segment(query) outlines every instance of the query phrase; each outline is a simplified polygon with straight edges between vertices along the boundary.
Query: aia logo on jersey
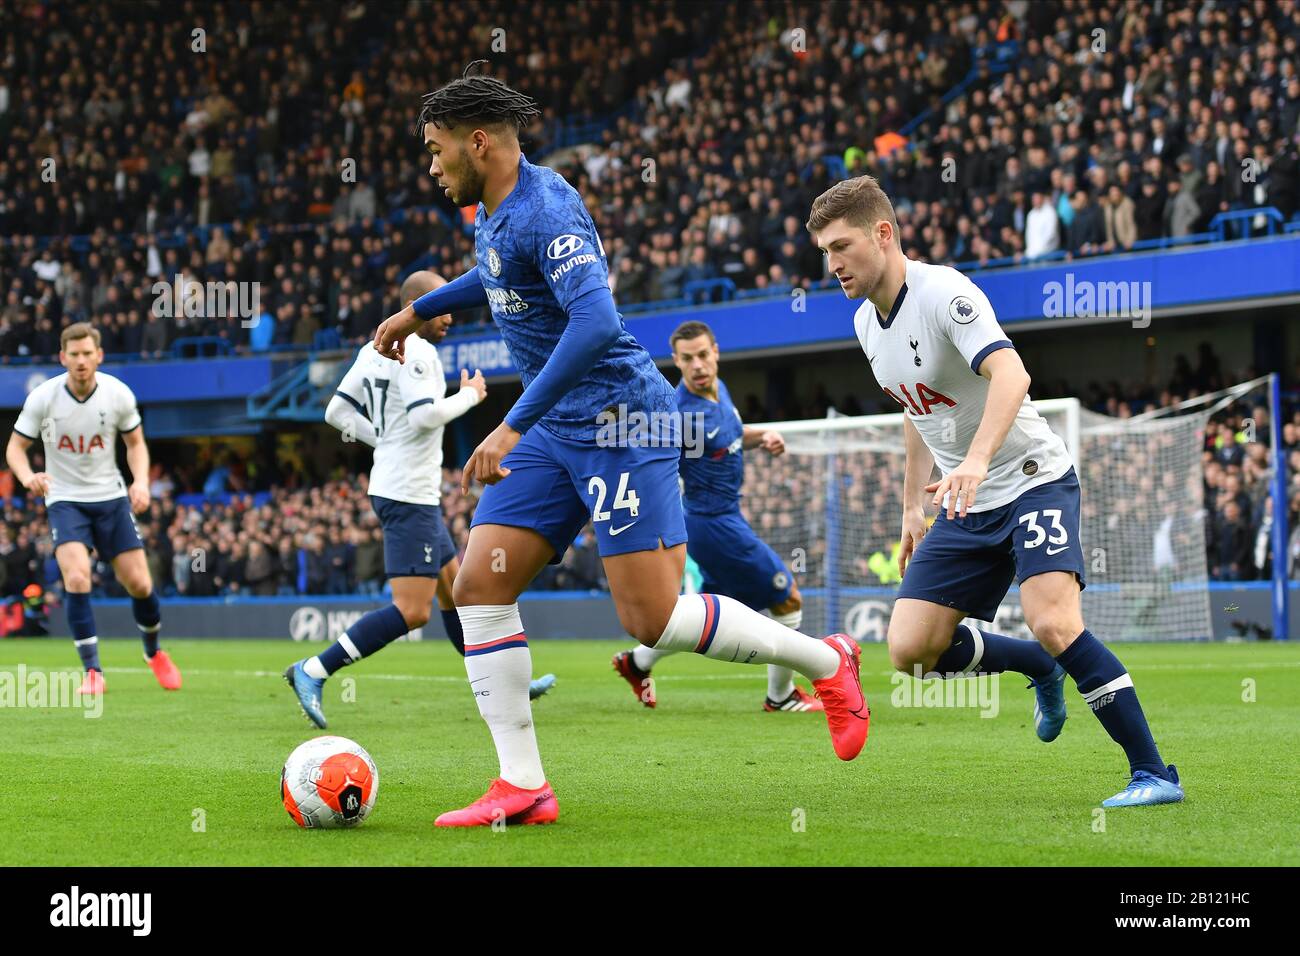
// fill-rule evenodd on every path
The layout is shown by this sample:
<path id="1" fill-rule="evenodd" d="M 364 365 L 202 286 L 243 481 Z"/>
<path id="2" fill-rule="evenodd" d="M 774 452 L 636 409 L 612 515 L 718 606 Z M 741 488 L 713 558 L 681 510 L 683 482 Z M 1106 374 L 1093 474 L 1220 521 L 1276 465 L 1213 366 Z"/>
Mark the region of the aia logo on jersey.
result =
<path id="1" fill-rule="evenodd" d="M 957 403 L 953 400 L 924 383 L 917 383 L 912 387 L 916 394 L 915 398 L 905 383 L 897 386 L 906 400 L 900 398 L 888 388 L 884 388 L 885 392 L 906 410 L 915 415 L 926 415 L 931 414 L 934 408 L 941 405 L 950 408 L 955 408 Z"/>
<path id="2" fill-rule="evenodd" d="M 76 454 L 87 454 L 97 450 L 104 450 L 106 446 L 102 437 L 98 434 L 91 436 L 88 442 L 84 435 L 77 435 L 74 442 L 73 436 L 64 434 L 60 437 L 57 446 L 57 451 L 64 451 Z"/>

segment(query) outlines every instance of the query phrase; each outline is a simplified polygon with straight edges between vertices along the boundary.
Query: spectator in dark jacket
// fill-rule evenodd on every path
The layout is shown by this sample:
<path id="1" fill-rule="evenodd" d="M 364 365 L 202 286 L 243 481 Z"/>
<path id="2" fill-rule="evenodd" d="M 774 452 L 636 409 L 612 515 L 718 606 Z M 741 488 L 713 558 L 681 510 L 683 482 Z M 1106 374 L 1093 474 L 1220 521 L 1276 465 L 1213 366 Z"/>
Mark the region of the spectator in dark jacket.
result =
<path id="1" fill-rule="evenodd" d="M 330 557 L 327 553 L 325 540 L 322 532 L 318 531 L 313 534 L 305 549 L 306 559 L 306 593 L 319 595 L 327 593 L 330 579 Z"/>
<path id="2" fill-rule="evenodd" d="M 331 594 L 347 594 L 353 590 L 353 571 L 354 549 L 350 542 L 344 540 L 338 528 L 330 530 L 329 544 L 326 550 L 329 567 L 327 592 Z"/>
<path id="3" fill-rule="evenodd" d="M 1077 190 L 1072 200 L 1075 216 L 1068 230 L 1068 247 L 1070 252 L 1077 256 L 1091 255 L 1100 252 L 1106 240 L 1105 223 L 1101 209 L 1084 190 Z"/>
<path id="4" fill-rule="evenodd" d="M 280 538 L 276 556 L 276 571 L 275 578 L 276 594 L 292 595 L 298 593 L 297 585 L 299 564 L 298 553 L 289 537 Z"/>
<path id="5" fill-rule="evenodd" d="M 1213 563 L 1212 574 L 1217 580 L 1232 581 L 1244 580 L 1251 577 L 1253 537 L 1249 524 L 1245 519 L 1236 501 L 1232 499 L 1224 506 L 1214 527 Z"/>
<path id="6" fill-rule="evenodd" d="M 243 576 L 249 592 L 255 595 L 273 595 L 276 590 L 276 582 L 277 570 L 274 557 L 261 541 L 254 539 L 249 543 L 248 554 L 244 567 Z"/>

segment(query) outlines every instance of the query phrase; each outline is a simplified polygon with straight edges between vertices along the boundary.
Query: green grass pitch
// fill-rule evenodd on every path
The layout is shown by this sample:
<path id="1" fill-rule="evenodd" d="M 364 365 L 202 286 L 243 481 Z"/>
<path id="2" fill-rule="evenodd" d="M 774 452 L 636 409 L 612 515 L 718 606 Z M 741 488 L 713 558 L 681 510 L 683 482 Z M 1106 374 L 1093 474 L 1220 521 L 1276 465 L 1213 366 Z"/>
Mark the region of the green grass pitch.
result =
<path id="1" fill-rule="evenodd" d="M 659 665 L 659 709 L 644 710 L 608 663 L 623 642 L 534 642 L 535 673 L 556 672 L 559 686 L 533 707 L 544 761 L 562 808 L 557 826 L 467 831 L 435 831 L 434 816 L 476 798 L 497 772 L 494 752 L 465 685 L 462 661 L 441 641 L 397 644 L 332 678 L 323 701 L 332 732 L 355 739 L 370 751 L 382 774 L 375 812 L 358 830 L 310 832 L 296 828 L 278 801 L 279 770 L 290 750 L 314 733 L 279 674 L 305 647 L 270 641 L 173 641 L 166 644 L 185 674 L 184 689 L 171 695 L 158 688 L 132 640 L 102 642 L 108 690 L 99 720 L 73 708 L 0 707 L 0 865 L 501 865 L 505 864 L 864 865 L 1251 865 L 1300 863 L 1300 847 L 1278 836 L 1296 817 L 1293 740 L 1300 723 L 1300 646 L 1283 644 L 1120 645 L 1117 650 L 1131 672 L 1165 758 L 1179 765 L 1189 796 L 1183 805 L 1093 812 L 1126 782 L 1126 763 L 1069 684 L 1070 718 L 1060 739 L 1045 746 L 1032 733 L 1032 694 L 1017 675 L 1001 679 L 998 716 L 982 718 L 978 707 L 897 707 L 884 647 L 864 646 L 862 675 L 874 714 L 868 748 L 851 764 L 835 760 L 821 714 L 763 714 L 764 673 L 682 655 Z M 0 671 L 74 668 L 75 652 L 66 640 L 0 640 Z M 342 701 L 349 677 L 355 702 Z"/>

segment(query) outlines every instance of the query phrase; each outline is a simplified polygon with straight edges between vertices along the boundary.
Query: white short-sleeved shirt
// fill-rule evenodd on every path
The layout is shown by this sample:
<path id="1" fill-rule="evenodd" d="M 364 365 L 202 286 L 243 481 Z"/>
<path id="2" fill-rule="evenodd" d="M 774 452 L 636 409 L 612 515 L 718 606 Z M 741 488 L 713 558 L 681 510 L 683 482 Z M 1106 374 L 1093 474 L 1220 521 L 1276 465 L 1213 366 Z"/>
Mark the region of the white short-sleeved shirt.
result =
<path id="1" fill-rule="evenodd" d="M 983 417 L 990 382 L 976 371 L 987 356 L 998 349 L 1014 347 L 1001 328 L 987 298 L 971 280 L 955 269 L 908 260 L 904 284 L 889 316 L 882 317 L 869 299 L 863 302 L 855 316 L 855 331 L 880 386 L 902 407 L 931 452 L 942 473 L 947 476 L 965 457 Z M 1073 465 L 1063 440 L 1047 424 L 1026 396 L 1002 445 L 994 455 L 971 512 L 988 511 L 1014 501 L 1027 490 L 1062 477 Z"/>
<path id="2" fill-rule="evenodd" d="M 27 438 L 43 441 L 46 471 L 50 477 L 50 492 L 46 500 L 47 505 L 60 501 L 94 502 L 114 499 L 126 495 L 126 484 L 116 464 L 116 443 L 118 434 L 132 431 L 142 424 L 135 396 L 127 385 L 115 377 L 101 371 L 95 373 L 95 386 L 84 400 L 77 399 L 70 390 L 66 372 L 43 382 L 29 393 L 14 427 L 15 431 Z"/>
<path id="3" fill-rule="evenodd" d="M 370 341 L 361 347 L 354 363 L 337 388 L 337 392 L 368 417 L 377 431 L 369 488 L 370 494 L 404 502 L 436 505 L 440 503 L 443 429 L 419 430 L 411 424 L 407 415 L 413 408 L 442 399 L 446 393 L 445 374 L 435 346 L 416 334 L 406 339 L 405 364 L 378 354 Z"/>

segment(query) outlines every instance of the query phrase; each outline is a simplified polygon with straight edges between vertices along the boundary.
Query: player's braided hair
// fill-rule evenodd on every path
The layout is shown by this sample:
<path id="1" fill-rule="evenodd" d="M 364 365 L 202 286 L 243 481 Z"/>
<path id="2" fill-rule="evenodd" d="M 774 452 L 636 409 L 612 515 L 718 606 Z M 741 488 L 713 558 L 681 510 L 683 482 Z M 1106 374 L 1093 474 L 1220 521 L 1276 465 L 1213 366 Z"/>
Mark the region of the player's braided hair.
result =
<path id="1" fill-rule="evenodd" d="M 488 60 L 475 60 L 468 65 L 462 77 L 425 96 L 413 133 L 422 140 L 425 124 L 431 123 L 440 128 L 454 129 L 458 123 L 505 123 L 517 134 L 542 112 L 532 98 L 513 89 L 497 78 L 480 74 L 470 76 L 470 71 L 480 64 L 486 64 Z"/>

